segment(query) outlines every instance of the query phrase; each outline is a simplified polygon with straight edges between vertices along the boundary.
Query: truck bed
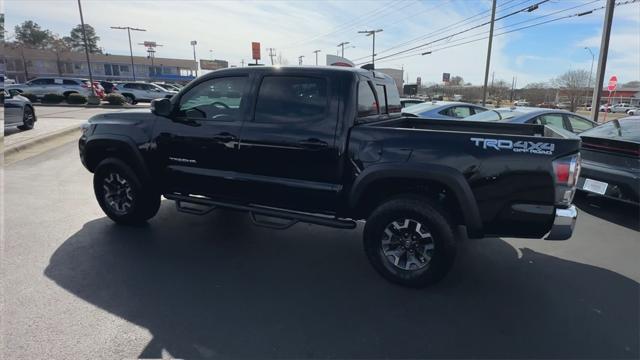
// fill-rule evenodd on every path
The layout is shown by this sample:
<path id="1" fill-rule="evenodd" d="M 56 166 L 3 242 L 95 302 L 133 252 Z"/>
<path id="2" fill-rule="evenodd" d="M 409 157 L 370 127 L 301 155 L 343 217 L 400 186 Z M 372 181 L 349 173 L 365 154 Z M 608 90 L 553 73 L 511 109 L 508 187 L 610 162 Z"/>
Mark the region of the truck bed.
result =
<path id="1" fill-rule="evenodd" d="M 554 138 L 564 138 L 573 137 L 568 133 L 562 133 L 556 130 L 543 125 L 527 124 L 518 124 L 495 122 L 467 121 L 461 120 L 436 120 L 423 118 L 409 117 L 401 117 L 394 119 L 381 121 L 366 124 L 366 126 L 425 130 L 469 133 L 480 134 L 513 135 Z"/>

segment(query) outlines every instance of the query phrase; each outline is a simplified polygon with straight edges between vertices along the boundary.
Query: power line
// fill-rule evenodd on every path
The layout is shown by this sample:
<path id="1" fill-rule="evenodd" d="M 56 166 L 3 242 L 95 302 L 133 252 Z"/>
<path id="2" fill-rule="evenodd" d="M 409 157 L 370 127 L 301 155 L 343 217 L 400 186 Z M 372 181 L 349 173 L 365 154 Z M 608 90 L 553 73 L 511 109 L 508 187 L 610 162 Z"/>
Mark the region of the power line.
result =
<path id="1" fill-rule="evenodd" d="M 529 22 L 534 21 L 560 13 L 568 11 L 591 4 L 602 0 L 593 0 L 589 2 L 568 8 L 560 10 L 531 19 L 529 19 L 497 28 L 496 31 L 501 30 L 507 29 L 517 25 Z M 453 41 L 455 44 L 445 47 L 446 48 L 454 47 L 456 45 L 461 41 L 473 38 L 480 35 L 484 35 L 488 34 L 488 31 L 482 31 L 465 37 L 459 38 Z M 421 50 L 396 59 L 402 59 L 413 56 L 423 54 L 423 50 Z M 484 37 L 480 39 L 486 39 L 489 37 Z M 438 48 L 433 51 L 439 50 Z"/>
<path id="2" fill-rule="evenodd" d="M 602 6 L 584 12 L 568 15 L 521 27 L 495 34 L 494 37 L 503 35 L 522 30 L 570 18 L 584 16 L 603 9 L 606 7 Z M 459 43 L 445 46 L 434 49 L 428 52 L 429 54 L 447 49 L 456 47 L 479 41 L 488 39 L 488 36 L 482 37 Z M 419 55 L 426 54 L 426 53 L 415 53 L 391 59 L 377 60 L 381 62 L 395 61 Z M 628 0 L 616 3 L 616 7 L 632 4 L 638 2 L 639 0 Z M 463 40 L 461 38 L 457 41 Z M 356 65 L 362 65 L 362 63 Z"/>
<path id="3" fill-rule="evenodd" d="M 382 54 L 394 49 L 398 48 L 420 41 L 430 38 L 434 36 L 442 33 L 454 27 L 459 27 L 467 23 L 472 23 L 483 19 L 470 20 L 472 19 L 490 12 L 492 11 L 489 9 L 476 14 L 449 25 L 443 27 L 435 30 L 431 32 L 401 43 L 391 47 L 378 52 L 378 54 Z M 516 4 L 506 7 L 500 11 L 505 11 L 521 5 L 528 2 L 533 0 L 525 0 Z M 499 7 L 503 7 L 517 0 L 510 0 L 498 6 Z M 352 61 L 362 60 L 368 57 L 368 56 L 357 58 Z"/>
<path id="4" fill-rule="evenodd" d="M 384 59 L 409 52 L 443 40 L 450 39 L 455 36 L 465 33 L 491 23 L 491 21 L 488 21 L 481 24 L 462 30 L 450 35 L 442 37 L 432 41 L 404 50 L 379 58 L 379 60 L 384 60 Z M 525 7 L 507 14 L 499 17 L 494 20 L 496 21 L 501 20 L 538 6 L 549 1 L 550 0 L 542 0 L 533 5 Z"/>
<path id="5" fill-rule="evenodd" d="M 325 37 L 334 33 L 346 30 L 357 26 L 363 21 L 369 21 L 368 17 L 369 18 L 374 18 L 383 13 L 386 9 L 392 5 L 401 1 L 402 0 L 393 0 L 377 8 L 372 10 L 354 19 L 350 19 L 349 21 L 342 24 L 336 27 L 332 30 L 326 33 L 321 34 L 305 40 L 298 42 L 286 47 L 282 47 L 282 49 L 289 49 L 298 47 L 302 45 L 321 38 Z"/>

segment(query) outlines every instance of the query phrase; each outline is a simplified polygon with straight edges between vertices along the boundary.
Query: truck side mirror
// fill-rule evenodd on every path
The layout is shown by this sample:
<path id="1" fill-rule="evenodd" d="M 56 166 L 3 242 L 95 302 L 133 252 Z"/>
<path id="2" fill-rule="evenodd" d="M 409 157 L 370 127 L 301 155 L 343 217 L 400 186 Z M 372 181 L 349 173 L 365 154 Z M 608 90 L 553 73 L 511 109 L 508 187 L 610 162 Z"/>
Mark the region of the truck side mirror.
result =
<path id="1" fill-rule="evenodd" d="M 160 116 L 169 117 L 171 113 L 172 108 L 172 104 L 170 100 L 166 98 L 162 98 L 160 99 L 156 99 L 151 101 L 150 107 L 153 114 Z"/>

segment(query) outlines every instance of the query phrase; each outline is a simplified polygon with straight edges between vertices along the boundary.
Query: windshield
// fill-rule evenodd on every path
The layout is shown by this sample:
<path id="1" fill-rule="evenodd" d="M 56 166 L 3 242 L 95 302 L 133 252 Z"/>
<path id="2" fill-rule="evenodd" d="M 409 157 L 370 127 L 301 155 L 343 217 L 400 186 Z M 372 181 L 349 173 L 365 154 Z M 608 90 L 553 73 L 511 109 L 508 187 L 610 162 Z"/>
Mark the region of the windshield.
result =
<path id="1" fill-rule="evenodd" d="M 589 130 L 583 132 L 579 136 L 584 136 L 604 138 L 617 140 L 630 141 L 640 143 L 640 117 L 632 117 L 634 118 L 629 118 L 617 120 L 613 120 Z"/>
<path id="2" fill-rule="evenodd" d="M 413 114 L 417 114 L 436 108 L 441 106 L 441 104 L 435 103 L 422 103 L 418 104 L 415 104 L 408 106 L 403 109 L 403 112 L 411 113 Z"/>
<path id="3" fill-rule="evenodd" d="M 464 121 L 494 121 L 505 120 L 522 114 L 523 113 L 515 111 L 507 110 L 489 110 L 465 118 Z"/>

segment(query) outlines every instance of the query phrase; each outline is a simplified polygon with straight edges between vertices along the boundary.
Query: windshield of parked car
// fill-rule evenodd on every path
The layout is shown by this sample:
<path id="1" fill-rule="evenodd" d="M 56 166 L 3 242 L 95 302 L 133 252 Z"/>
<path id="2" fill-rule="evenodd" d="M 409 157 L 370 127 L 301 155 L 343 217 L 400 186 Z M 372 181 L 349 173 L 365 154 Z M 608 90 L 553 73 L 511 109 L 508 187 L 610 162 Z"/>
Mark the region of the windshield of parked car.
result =
<path id="1" fill-rule="evenodd" d="M 509 110 L 488 110 L 465 118 L 464 121 L 496 121 L 509 119 L 522 114 L 522 112 L 515 111 Z"/>
<path id="2" fill-rule="evenodd" d="M 583 132 L 579 136 L 597 137 L 617 140 L 630 141 L 640 143 L 640 116 L 617 120 L 613 120 L 589 130 Z"/>
<path id="3" fill-rule="evenodd" d="M 414 114 L 418 114 L 427 111 L 440 107 L 443 104 L 435 103 L 419 103 L 421 104 L 416 104 L 408 106 L 403 109 L 403 112 Z"/>

